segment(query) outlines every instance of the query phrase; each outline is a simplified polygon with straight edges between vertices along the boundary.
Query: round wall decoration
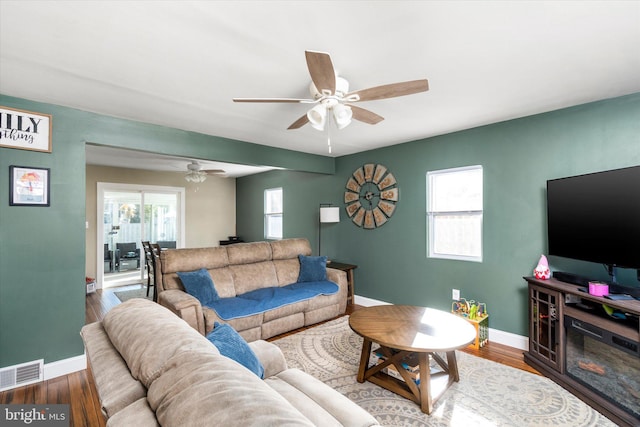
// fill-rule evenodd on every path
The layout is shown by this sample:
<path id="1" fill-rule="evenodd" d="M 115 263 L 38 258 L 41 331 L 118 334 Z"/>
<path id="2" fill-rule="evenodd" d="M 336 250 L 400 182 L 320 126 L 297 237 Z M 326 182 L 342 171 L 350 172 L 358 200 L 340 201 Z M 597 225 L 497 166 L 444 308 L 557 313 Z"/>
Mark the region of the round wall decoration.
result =
<path id="1" fill-rule="evenodd" d="M 347 181 L 344 199 L 347 214 L 355 224 L 366 229 L 374 229 L 385 224 L 394 213 L 399 197 L 399 188 L 393 174 L 384 166 L 380 164 L 366 164 L 354 171 Z"/>

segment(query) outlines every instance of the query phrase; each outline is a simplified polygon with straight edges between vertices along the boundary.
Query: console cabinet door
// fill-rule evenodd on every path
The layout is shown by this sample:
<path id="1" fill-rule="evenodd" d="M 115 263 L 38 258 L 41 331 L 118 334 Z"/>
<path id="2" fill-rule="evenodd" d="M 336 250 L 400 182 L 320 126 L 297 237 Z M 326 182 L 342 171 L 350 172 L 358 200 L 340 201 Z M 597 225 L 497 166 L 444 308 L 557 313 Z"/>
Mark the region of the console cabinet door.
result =
<path id="1" fill-rule="evenodd" d="M 561 342 L 562 318 L 562 312 L 561 292 L 551 290 L 529 283 L 529 317 L 530 321 L 529 330 L 529 354 L 562 374 L 564 369 L 563 362 L 564 358 L 562 354 L 563 350 L 563 346 Z"/>

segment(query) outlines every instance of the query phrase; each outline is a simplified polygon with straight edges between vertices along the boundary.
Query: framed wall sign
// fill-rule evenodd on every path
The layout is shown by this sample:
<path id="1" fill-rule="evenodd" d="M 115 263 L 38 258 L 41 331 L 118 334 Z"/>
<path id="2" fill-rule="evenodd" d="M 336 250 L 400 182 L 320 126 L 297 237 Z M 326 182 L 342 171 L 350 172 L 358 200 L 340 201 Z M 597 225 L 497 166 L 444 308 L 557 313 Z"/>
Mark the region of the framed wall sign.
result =
<path id="1" fill-rule="evenodd" d="M 10 200 L 9 202 L 10 206 L 50 206 L 50 168 L 40 168 L 16 166 L 10 166 Z"/>
<path id="2" fill-rule="evenodd" d="M 19 149 L 48 152 L 52 152 L 52 115 L 37 113 L 0 106 L 0 147 L 5 147 Z"/>

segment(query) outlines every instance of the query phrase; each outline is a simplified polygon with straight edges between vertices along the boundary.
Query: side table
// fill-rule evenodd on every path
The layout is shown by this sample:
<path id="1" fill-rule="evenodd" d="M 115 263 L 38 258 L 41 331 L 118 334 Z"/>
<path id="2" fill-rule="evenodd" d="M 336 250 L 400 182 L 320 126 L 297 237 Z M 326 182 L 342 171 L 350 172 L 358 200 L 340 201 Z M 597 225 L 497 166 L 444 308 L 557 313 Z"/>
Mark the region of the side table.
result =
<path id="1" fill-rule="evenodd" d="M 327 267 L 337 269 L 346 272 L 347 276 L 348 289 L 347 304 L 354 304 L 354 289 L 355 285 L 354 278 L 354 271 L 357 267 L 357 265 L 350 264 L 332 260 L 327 265 Z"/>

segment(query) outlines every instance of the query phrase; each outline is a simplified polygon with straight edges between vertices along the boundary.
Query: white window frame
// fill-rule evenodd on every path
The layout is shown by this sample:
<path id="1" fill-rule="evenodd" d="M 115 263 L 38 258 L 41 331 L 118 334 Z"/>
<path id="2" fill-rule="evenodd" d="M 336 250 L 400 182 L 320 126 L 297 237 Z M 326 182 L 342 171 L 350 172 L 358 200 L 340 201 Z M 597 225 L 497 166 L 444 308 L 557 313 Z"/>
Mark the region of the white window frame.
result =
<path id="1" fill-rule="evenodd" d="M 484 180 L 483 175 L 483 167 L 480 165 L 461 167 L 427 172 L 427 192 L 426 196 L 427 202 L 427 210 L 426 214 L 427 228 L 427 258 L 433 258 L 448 259 L 478 262 L 482 262 L 483 258 L 483 184 Z M 480 185 L 480 210 L 475 206 L 471 206 L 471 200 L 468 207 L 458 210 L 436 210 L 434 201 L 437 196 L 438 189 L 436 184 L 437 178 L 446 174 L 465 173 L 471 171 L 479 171 L 480 175 L 480 182 L 474 182 L 469 185 Z M 466 217 L 475 219 L 471 222 L 467 222 L 461 221 L 461 226 L 472 227 L 474 233 L 478 233 L 479 242 L 479 247 L 475 253 L 471 254 L 453 251 L 447 252 L 437 252 L 435 248 L 443 246 L 436 243 L 436 238 L 440 235 L 437 231 L 438 218 L 443 219 L 465 218 Z"/>
<path id="2" fill-rule="evenodd" d="M 284 208 L 283 191 L 282 187 L 265 189 L 264 194 L 264 235 L 266 240 L 279 240 L 283 238 L 283 212 Z M 273 207 L 268 202 L 270 199 L 271 194 L 280 192 L 280 209 Z M 272 226 L 274 221 L 278 221 L 279 219 L 280 232 L 274 231 Z"/>

